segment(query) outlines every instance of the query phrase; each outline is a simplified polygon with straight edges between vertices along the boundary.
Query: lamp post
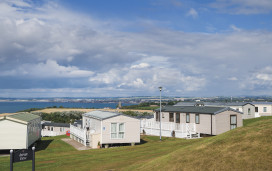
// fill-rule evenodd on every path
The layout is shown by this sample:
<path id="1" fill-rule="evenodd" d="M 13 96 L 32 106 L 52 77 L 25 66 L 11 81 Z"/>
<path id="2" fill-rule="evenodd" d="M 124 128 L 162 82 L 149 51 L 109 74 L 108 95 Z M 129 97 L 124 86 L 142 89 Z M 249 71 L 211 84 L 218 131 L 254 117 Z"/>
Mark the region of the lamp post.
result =
<path id="1" fill-rule="evenodd" d="M 160 142 L 162 140 L 161 137 L 161 121 L 162 117 L 161 112 L 161 95 L 162 87 L 159 87 L 160 93 Z"/>

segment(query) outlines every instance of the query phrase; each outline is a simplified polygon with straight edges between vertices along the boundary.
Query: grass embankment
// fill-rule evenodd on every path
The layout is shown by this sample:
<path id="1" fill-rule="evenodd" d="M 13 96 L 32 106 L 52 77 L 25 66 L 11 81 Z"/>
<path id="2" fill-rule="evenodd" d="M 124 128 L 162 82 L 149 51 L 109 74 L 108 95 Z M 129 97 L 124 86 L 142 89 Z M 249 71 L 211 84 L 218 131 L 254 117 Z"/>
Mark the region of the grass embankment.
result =
<path id="1" fill-rule="evenodd" d="M 272 166 L 272 145 L 271 147 L 272 139 L 272 117 L 263 117 L 244 121 L 244 127 L 236 129 L 214 137 L 208 138 L 203 138 L 202 140 L 184 148 L 179 149 L 175 151 L 148 162 L 138 168 L 140 169 L 147 170 L 271 170 Z"/>
<path id="2" fill-rule="evenodd" d="M 112 169 L 119 170 L 270 170 L 272 167 L 272 150 L 271 146 L 272 138 L 272 117 L 263 117 L 261 118 L 246 120 L 244 123 L 244 127 L 236 129 L 220 135 L 208 138 L 190 140 L 170 138 L 163 138 L 163 142 L 159 142 L 159 137 L 145 136 L 142 137 L 143 144 L 132 147 L 123 147 L 82 151 L 78 151 L 61 140 L 63 136 L 51 138 L 43 138 L 41 149 L 49 144 L 45 150 L 41 150 L 36 153 L 36 170 L 108 170 Z M 31 161 L 14 164 L 14 170 L 31 170 Z M 0 170 L 9 170 L 9 157 L 0 157 Z"/>

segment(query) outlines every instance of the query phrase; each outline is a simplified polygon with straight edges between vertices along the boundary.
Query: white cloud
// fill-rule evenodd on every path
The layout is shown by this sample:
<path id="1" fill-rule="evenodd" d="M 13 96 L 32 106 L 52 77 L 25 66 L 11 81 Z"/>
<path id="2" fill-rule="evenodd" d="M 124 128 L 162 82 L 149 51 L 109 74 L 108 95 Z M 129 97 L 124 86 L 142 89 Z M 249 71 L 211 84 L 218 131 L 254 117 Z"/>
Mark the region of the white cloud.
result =
<path id="1" fill-rule="evenodd" d="M 64 84 L 60 83 L 60 77 L 73 83 L 64 85 L 73 89 L 74 84 L 78 84 L 80 91 L 90 91 L 94 90 L 102 96 L 112 92 L 111 96 L 122 94 L 131 95 L 154 94 L 159 86 L 166 87 L 168 95 L 201 95 L 226 93 L 225 90 L 230 89 L 229 84 L 234 87 L 245 84 L 235 92 L 240 94 L 241 90 L 248 90 L 247 85 L 262 86 L 266 89 L 270 84 L 268 69 L 249 75 L 253 68 L 265 68 L 268 63 L 272 63 L 272 33 L 268 31 L 250 31 L 241 30 L 234 25 L 230 25 L 234 32 L 212 34 L 202 33 L 191 33 L 179 31 L 155 28 L 137 32 L 126 32 L 112 29 L 110 22 L 95 20 L 90 17 L 63 9 L 51 3 L 38 7 L 19 8 L 5 3 L 0 3 L 0 26 L 0 70 L 1 82 L 0 87 L 4 89 L 15 82 L 19 84 L 22 78 L 28 78 L 31 82 L 41 81 L 42 87 L 48 85 L 47 81 L 40 80 L 36 78 L 50 78 L 53 85 L 58 85 L 56 93 L 61 93 L 61 88 Z M 25 87 L 34 87 L 38 90 L 41 86 L 30 83 Z M 248 75 L 254 79 L 247 79 Z"/>
<path id="2" fill-rule="evenodd" d="M 256 71 L 251 74 L 248 75 L 240 85 L 241 88 L 246 90 L 250 90 L 254 93 L 260 93 L 258 92 L 264 93 L 266 93 L 262 95 L 270 95 L 270 93 L 268 93 L 272 91 L 272 68 L 271 66 L 267 66 L 263 68 L 258 68 Z"/>
<path id="3" fill-rule="evenodd" d="M 190 17 L 197 18 L 198 16 L 198 12 L 193 8 L 192 8 L 188 11 L 187 16 L 192 16 Z"/>
<path id="4" fill-rule="evenodd" d="M 238 32 L 242 30 L 234 25 L 230 25 L 230 28 L 234 31 L 238 31 Z"/>
<path id="5" fill-rule="evenodd" d="M 269 81 L 272 81 L 272 67 L 268 66 L 266 67 L 263 69 L 262 69 L 256 73 L 254 74 L 255 78 L 259 80 L 260 81 L 262 81 L 267 82 L 267 81 L 271 83 L 272 85 L 272 82 Z"/>
<path id="6" fill-rule="evenodd" d="M 134 69 L 138 69 L 147 68 L 151 66 L 147 63 L 141 63 L 137 65 L 133 65 L 129 68 Z"/>
<path id="7" fill-rule="evenodd" d="M 100 73 L 95 76 L 91 77 L 89 80 L 92 84 L 96 84 L 100 86 L 107 86 L 114 87 L 118 89 L 129 90 L 129 89 L 133 91 L 137 88 L 142 90 L 142 92 L 152 92 L 156 91 L 158 86 L 162 86 L 173 92 L 176 92 L 181 89 L 183 93 L 200 90 L 202 88 L 206 85 L 206 78 L 199 76 L 189 76 L 182 73 L 179 68 L 168 68 L 162 66 L 169 66 L 170 62 L 166 60 L 168 58 L 160 56 L 160 59 L 165 58 L 161 64 L 148 68 L 148 70 L 144 67 L 137 67 L 137 70 L 133 69 L 126 67 L 115 69 L 110 70 L 104 73 Z M 149 61 L 154 57 L 152 56 L 144 55 L 147 57 L 141 61 Z M 140 66 L 138 65 L 131 65 L 134 66 Z"/>
<path id="8" fill-rule="evenodd" d="M 137 78 L 134 82 L 133 80 L 133 86 L 139 88 L 143 86 L 144 84 L 143 80 L 141 78 Z"/>
<path id="9" fill-rule="evenodd" d="M 1 76 L 24 76 L 40 78 L 54 78 L 58 77 L 67 78 L 89 77 L 94 74 L 92 71 L 82 70 L 81 70 L 74 66 L 63 66 L 59 65 L 56 61 L 51 60 L 47 60 L 45 63 L 31 64 L 22 64 L 19 68 L 11 70 L 10 70 L 0 73 Z"/>

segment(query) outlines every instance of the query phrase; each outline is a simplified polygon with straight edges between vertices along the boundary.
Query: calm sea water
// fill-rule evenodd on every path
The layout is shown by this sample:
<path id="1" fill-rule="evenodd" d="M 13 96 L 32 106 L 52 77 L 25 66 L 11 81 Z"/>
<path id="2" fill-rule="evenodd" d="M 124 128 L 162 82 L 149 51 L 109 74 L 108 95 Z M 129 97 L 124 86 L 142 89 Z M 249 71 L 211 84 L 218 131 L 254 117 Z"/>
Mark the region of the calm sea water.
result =
<path id="1" fill-rule="evenodd" d="M 119 104 L 117 103 L 87 103 L 61 102 L 0 102 L 0 113 L 12 113 L 20 111 L 31 108 L 43 108 L 47 107 L 58 106 L 56 107 L 62 106 L 66 108 L 106 108 L 104 107 L 115 108 Z M 122 103 L 122 106 L 126 106 L 133 105 L 135 104 L 126 103 Z"/>

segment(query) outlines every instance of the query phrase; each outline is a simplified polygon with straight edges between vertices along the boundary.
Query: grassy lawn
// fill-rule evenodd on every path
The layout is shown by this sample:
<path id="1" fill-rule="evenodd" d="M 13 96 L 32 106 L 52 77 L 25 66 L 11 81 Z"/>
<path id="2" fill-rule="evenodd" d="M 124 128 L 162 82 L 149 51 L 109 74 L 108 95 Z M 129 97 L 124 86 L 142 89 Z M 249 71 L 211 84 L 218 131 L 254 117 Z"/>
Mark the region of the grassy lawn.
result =
<path id="1" fill-rule="evenodd" d="M 36 154 L 36 170 L 81 170 L 143 170 L 270 170 L 272 167 L 272 117 L 264 117 L 245 121 L 245 126 L 214 137 L 190 140 L 171 138 L 163 138 L 162 142 L 159 141 L 159 137 L 147 136 L 141 136 L 143 143 L 132 147 L 130 146 L 106 149 L 99 149 L 83 151 L 78 151 L 61 140 L 64 136 L 43 138 Z M 31 170 L 31 161 L 14 164 L 14 170 Z M 9 157 L 0 157 L 0 170 L 9 170 Z"/>

